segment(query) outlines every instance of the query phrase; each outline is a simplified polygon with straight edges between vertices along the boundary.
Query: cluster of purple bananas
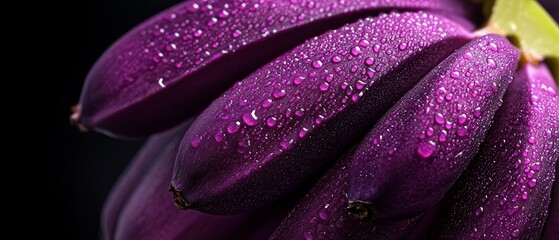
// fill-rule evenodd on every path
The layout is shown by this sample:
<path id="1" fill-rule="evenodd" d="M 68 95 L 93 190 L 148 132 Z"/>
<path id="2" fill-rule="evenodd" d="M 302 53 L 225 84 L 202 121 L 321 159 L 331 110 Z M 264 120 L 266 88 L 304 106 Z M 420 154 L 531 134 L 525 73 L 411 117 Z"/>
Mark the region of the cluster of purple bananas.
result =
<path id="1" fill-rule="evenodd" d="M 150 137 L 114 189 L 106 204 L 101 221 L 105 239 L 509 239 L 556 239 L 559 235 L 559 186 L 553 186 L 559 154 L 559 90 L 545 64 L 525 62 L 519 65 L 520 51 L 505 38 L 492 34 L 477 37 L 469 20 L 476 10 L 468 1 L 450 0 L 289 0 L 209 0 L 184 2 L 148 20 L 117 41 L 98 61 L 88 76 L 80 102 L 72 117 L 83 129 L 92 129 L 120 137 Z"/>

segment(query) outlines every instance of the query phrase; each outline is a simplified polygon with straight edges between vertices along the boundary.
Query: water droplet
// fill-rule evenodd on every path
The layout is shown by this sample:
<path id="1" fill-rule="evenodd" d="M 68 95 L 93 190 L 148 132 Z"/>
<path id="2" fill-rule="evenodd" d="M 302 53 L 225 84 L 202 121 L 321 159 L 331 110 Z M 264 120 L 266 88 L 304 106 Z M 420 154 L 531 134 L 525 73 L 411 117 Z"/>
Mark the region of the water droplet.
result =
<path id="1" fill-rule="evenodd" d="M 202 34 L 203 33 L 202 30 L 195 30 L 193 34 L 194 37 L 200 37 Z"/>
<path id="2" fill-rule="evenodd" d="M 465 124 L 467 120 L 467 116 L 464 114 L 462 114 L 458 116 L 458 122 L 460 125 L 464 125 Z"/>
<path id="3" fill-rule="evenodd" d="M 355 103 L 359 102 L 359 101 L 363 95 L 363 92 L 360 92 L 351 96 L 352 101 Z"/>
<path id="4" fill-rule="evenodd" d="M 358 80 L 355 85 L 356 89 L 358 90 L 362 90 L 366 84 L 366 83 L 360 80 Z"/>
<path id="5" fill-rule="evenodd" d="M 528 138 L 528 142 L 531 144 L 535 144 L 536 141 L 534 137 L 532 136 Z"/>
<path id="6" fill-rule="evenodd" d="M 229 16 L 229 12 L 226 10 L 222 10 L 219 14 L 218 16 L 221 18 L 227 18 Z"/>
<path id="7" fill-rule="evenodd" d="M 451 72 L 450 76 L 455 79 L 459 79 L 460 77 L 460 73 L 456 71 L 452 71 L 454 72 Z"/>
<path id="8" fill-rule="evenodd" d="M 159 78 L 158 81 L 158 83 L 161 88 L 165 88 L 166 86 L 164 83 L 164 78 Z"/>
<path id="9" fill-rule="evenodd" d="M 227 132 L 231 134 L 236 132 L 239 131 L 241 123 L 238 121 L 234 122 L 232 122 L 227 125 Z"/>
<path id="10" fill-rule="evenodd" d="M 353 56 L 357 56 L 361 54 L 362 52 L 361 48 L 358 46 L 356 46 L 352 48 L 351 53 Z"/>
<path id="11" fill-rule="evenodd" d="M 444 125 L 444 117 L 441 113 L 437 113 L 435 116 L 435 122 L 442 125 L 443 123 Z"/>
<path id="12" fill-rule="evenodd" d="M 287 150 L 291 144 L 292 144 L 293 140 L 287 141 L 289 140 L 283 139 L 280 142 L 280 146 L 283 150 Z"/>
<path id="13" fill-rule="evenodd" d="M 464 58 L 469 60 L 473 59 L 473 57 L 472 53 L 468 52 L 464 53 L 463 56 Z"/>
<path id="14" fill-rule="evenodd" d="M 367 68 L 367 72 L 366 72 L 368 77 L 372 79 L 375 75 L 375 72 L 369 68 L 368 70 Z"/>
<path id="15" fill-rule="evenodd" d="M 296 86 L 297 85 L 301 84 L 304 79 L 305 81 L 305 77 L 301 76 L 294 78 L 293 82 Z"/>
<path id="16" fill-rule="evenodd" d="M 436 143 L 432 141 L 427 141 L 429 142 L 422 142 L 418 145 L 417 152 L 422 158 L 428 158 L 433 155 L 437 148 L 436 145 Z"/>
<path id="17" fill-rule="evenodd" d="M 332 74 L 328 74 L 329 75 L 326 75 L 325 79 L 327 83 L 328 81 L 328 83 L 332 82 L 334 75 Z"/>
<path id="18" fill-rule="evenodd" d="M 519 229 L 515 229 L 514 231 L 513 229 L 512 235 L 513 237 L 517 237 L 520 236 L 520 232 Z"/>
<path id="19" fill-rule="evenodd" d="M 266 122 L 267 126 L 271 127 L 275 126 L 275 125 L 277 121 L 278 120 L 274 117 L 271 117 L 267 119 Z"/>
<path id="20" fill-rule="evenodd" d="M 495 60 L 491 58 L 487 58 L 487 62 L 488 66 L 494 69 L 497 67 Z"/>
<path id="21" fill-rule="evenodd" d="M 537 185 L 537 181 L 536 179 L 532 179 L 528 182 L 528 186 L 532 188 L 536 186 Z"/>
<path id="22" fill-rule="evenodd" d="M 484 211 L 483 207 L 479 206 L 481 207 L 478 207 L 475 211 L 475 216 L 480 216 Z"/>
<path id="23" fill-rule="evenodd" d="M 304 235 L 305 240 L 313 240 L 313 237 L 311 233 L 309 232 L 305 232 Z"/>
<path id="24" fill-rule="evenodd" d="M 220 131 L 216 132 L 214 136 L 215 141 L 218 142 L 222 142 L 225 136 L 224 135 L 221 131 L 220 129 Z"/>
<path id="25" fill-rule="evenodd" d="M 193 148 L 197 148 L 200 144 L 202 140 L 202 138 L 198 136 L 195 136 L 191 141 L 191 145 Z"/>
<path id="26" fill-rule="evenodd" d="M 286 93 L 286 91 L 282 89 L 277 89 L 273 91 L 273 97 L 277 99 L 279 99 L 285 97 Z"/>
<path id="27" fill-rule="evenodd" d="M 257 110 L 253 110 L 249 113 L 244 113 L 242 117 L 243 122 L 249 126 L 254 126 L 258 124 L 258 116 L 257 118 L 255 111 Z"/>
<path id="28" fill-rule="evenodd" d="M 364 39 L 365 40 L 361 40 L 359 43 L 359 46 L 363 47 L 367 47 L 371 44 L 370 43 L 369 41 Z"/>
<path id="29" fill-rule="evenodd" d="M 428 127 L 426 131 L 427 136 L 429 136 L 429 137 L 434 135 L 434 129 L 432 127 Z"/>
<path id="30" fill-rule="evenodd" d="M 439 141 L 442 142 L 446 142 L 447 140 L 447 134 L 445 130 L 442 130 L 445 132 L 441 132 L 439 135 Z"/>
<path id="31" fill-rule="evenodd" d="M 261 107 L 267 108 L 271 106 L 273 101 L 272 99 L 265 99 L 266 100 L 263 100 L 261 105 L 263 106 Z"/>
<path id="32" fill-rule="evenodd" d="M 375 44 L 373 47 L 373 51 L 377 53 L 379 52 L 381 47 L 379 46 L 381 45 Z"/>
<path id="33" fill-rule="evenodd" d="M 334 56 L 333 58 L 332 56 L 332 62 L 335 63 L 339 63 L 343 60 L 338 56 Z"/>
<path id="34" fill-rule="evenodd" d="M 309 130 L 306 128 L 302 128 L 302 130 L 300 130 L 298 135 L 300 138 L 304 138 L 308 133 Z"/>
<path id="35" fill-rule="evenodd" d="M 312 66 L 317 69 L 321 68 L 323 64 L 321 60 L 316 60 L 312 62 Z"/>
<path id="36" fill-rule="evenodd" d="M 535 162 L 537 163 L 533 163 L 535 164 L 531 166 L 531 169 L 535 171 L 539 171 L 541 170 L 541 166 L 539 162 Z"/>
<path id="37" fill-rule="evenodd" d="M 481 115 L 481 109 L 482 108 L 478 107 L 476 108 L 475 108 L 473 112 L 473 116 L 476 118 L 479 118 Z"/>
<path id="38" fill-rule="evenodd" d="M 407 44 L 406 43 L 402 43 L 399 45 L 399 49 L 401 50 L 405 50 L 407 48 Z"/>
<path id="39" fill-rule="evenodd" d="M 374 64 L 375 60 L 373 58 L 369 57 L 370 58 L 366 58 L 365 61 L 365 65 L 370 66 Z"/>
<path id="40" fill-rule="evenodd" d="M 539 97 L 536 95 L 532 95 L 531 97 L 531 101 L 533 104 L 537 104 L 538 100 L 539 102 Z"/>
<path id="41" fill-rule="evenodd" d="M 189 11 L 194 12 L 198 11 L 200 8 L 200 6 L 196 3 L 188 3 L 186 7 Z"/>
<path id="42" fill-rule="evenodd" d="M 490 49 L 492 51 L 497 52 L 498 50 L 498 48 L 496 44 L 492 42 L 490 44 L 489 42 L 488 49 Z"/>
<path id="43" fill-rule="evenodd" d="M 437 94 L 442 95 L 446 93 L 447 92 L 445 87 L 441 87 L 437 89 L 436 92 Z"/>
<path id="44" fill-rule="evenodd" d="M 240 30 L 235 30 L 233 33 L 233 37 L 235 38 L 239 37 L 242 33 Z"/>
<path id="45" fill-rule="evenodd" d="M 325 117 L 321 115 L 320 115 L 315 119 L 315 123 L 317 124 L 321 124 Z"/>
<path id="46" fill-rule="evenodd" d="M 321 83 L 319 87 L 320 91 L 322 92 L 326 92 L 329 88 L 329 84 L 324 82 L 325 83 Z"/>

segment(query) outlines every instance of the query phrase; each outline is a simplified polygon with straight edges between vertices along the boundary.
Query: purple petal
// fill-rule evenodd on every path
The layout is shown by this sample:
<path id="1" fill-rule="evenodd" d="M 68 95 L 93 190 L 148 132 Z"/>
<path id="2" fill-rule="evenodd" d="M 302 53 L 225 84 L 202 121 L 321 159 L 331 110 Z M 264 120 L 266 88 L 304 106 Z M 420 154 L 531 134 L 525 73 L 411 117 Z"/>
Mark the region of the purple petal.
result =
<path id="1" fill-rule="evenodd" d="M 503 37 L 496 35 L 489 35 L 473 40 L 455 52 L 426 76 L 415 86 L 378 122 L 360 145 L 356 153 L 351 167 L 349 199 L 351 212 L 369 219 L 385 219 L 406 217 L 423 213 L 434 206 L 444 195 L 473 157 L 482 141 L 507 87 L 512 80 L 518 59 L 518 51 Z"/>
<path id="2" fill-rule="evenodd" d="M 325 164 L 337 158 L 354 144 L 394 102 L 455 49 L 469 40 L 469 34 L 452 21 L 438 15 L 421 13 L 394 13 L 366 19 L 312 39 L 275 60 L 238 83 L 210 105 L 197 119 L 184 138 L 178 155 L 172 184 L 177 191 L 177 198 L 183 198 L 184 205 L 207 213 L 228 214 L 243 212 L 266 203 L 296 188 Z"/>
<path id="3" fill-rule="evenodd" d="M 446 239 L 477 239 L 481 238 L 494 239 L 538 239 L 546 220 L 555 170 L 555 166 L 559 154 L 559 99 L 554 81 L 545 65 L 535 66 L 528 64 L 520 69 L 505 96 L 503 105 L 496 115 L 494 124 L 489 132 L 485 142 L 481 146 L 480 151 L 456 186 L 456 191 L 448 201 L 450 206 L 442 220 L 439 234 Z"/>
<path id="4" fill-rule="evenodd" d="M 118 136 L 140 137 L 169 128 L 201 110 L 207 103 L 233 83 L 270 60 L 295 46 L 308 38 L 366 15 L 393 10 L 416 10 L 423 9 L 443 12 L 459 16 L 466 15 L 471 9 L 470 3 L 464 1 L 404 0 L 393 1 L 385 0 L 363 1 L 353 0 L 297 1 L 186 1 L 161 13 L 140 25 L 124 36 L 102 55 L 88 75 L 77 112 L 72 118 L 84 126 Z"/>

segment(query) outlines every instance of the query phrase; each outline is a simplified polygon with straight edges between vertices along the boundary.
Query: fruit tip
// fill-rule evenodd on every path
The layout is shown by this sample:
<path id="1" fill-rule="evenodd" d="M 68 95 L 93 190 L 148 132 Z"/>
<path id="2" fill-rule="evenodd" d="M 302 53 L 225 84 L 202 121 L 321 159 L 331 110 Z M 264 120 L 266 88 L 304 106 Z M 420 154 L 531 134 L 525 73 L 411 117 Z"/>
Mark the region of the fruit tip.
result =
<path id="1" fill-rule="evenodd" d="M 192 206 L 192 204 L 186 201 L 184 197 L 181 192 L 181 191 L 176 190 L 171 184 L 169 187 L 169 191 L 172 192 L 175 205 L 181 210 L 189 210 Z"/>
<path id="2" fill-rule="evenodd" d="M 69 119 L 71 125 L 75 125 L 81 132 L 88 132 L 89 130 L 86 126 L 81 123 L 80 118 L 80 107 L 79 105 L 75 105 L 71 107 L 71 111 L 72 113 L 69 118 Z"/>
<path id="3" fill-rule="evenodd" d="M 364 221 L 369 221 L 374 220 L 376 219 L 378 215 L 378 211 L 374 208 L 373 204 L 359 201 L 355 201 L 357 202 L 350 202 L 346 208 L 352 217 L 357 220 Z"/>

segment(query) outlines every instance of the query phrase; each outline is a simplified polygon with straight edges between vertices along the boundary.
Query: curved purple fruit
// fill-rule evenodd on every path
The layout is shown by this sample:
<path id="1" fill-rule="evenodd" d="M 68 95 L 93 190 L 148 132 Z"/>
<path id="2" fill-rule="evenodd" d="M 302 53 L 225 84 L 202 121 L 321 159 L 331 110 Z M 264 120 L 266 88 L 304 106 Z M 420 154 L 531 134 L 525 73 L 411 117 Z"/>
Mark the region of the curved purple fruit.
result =
<path id="1" fill-rule="evenodd" d="M 102 226 L 103 238 L 108 240 L 113 239 L 114 231 L 118 221 L 118 218 L 129 197 L 139 184 L 153 165 L 155 160 L 160 157 L 162 149 L 164 149 L 172 139 L 182 136 L 192 121 L 190 120 L 183 124 L 167 131 L 156 135 L 147 140 L 147 141 L 142 148 L 136 155 L 113 188 L 104 205 L 102 213 Z"/>
<path id="2" fill-rule="evenodd" d="M 517 50 L 503 37 L 496 35 L 488 35 L 474 40 L 459 49 L 435 68 L 416 85 L 383 116 L 359 147 L 353 159 L 350 176 L 349 209 L 356 217 L 369 220 L 399 218 L 425 212 L 439 201 L 465 168 L 477 150 L 482 141 L 506 89 L 513 77 L 519 55 Z"/>
<path id="3" fill-rule="evenodd" d="M 551 199 L 551 203 L 549 207 L 549 215 L 546 222 L 543 233 L 543 240 L 551 240 L 559 235 L 559 158 L 556 163 L 555 176 L 554 183 L 552 188 Z"/>
<path id="4" fill-rule="evenodd" d="M 356 0 L 292 1 L 267 1 L 210 0 L 206 1 L 185 1 L 148 20 L 125 35 L 103 54 L 88 75 L 77 110 L 72 118 L 82 126 L 118 136 L 140 137 L 169 128 L 204 108 L 210 101 L 233 83 L 275 57 L 294 47 L 306 39 L 369 14 L 395 10 L 409 10 L 416 11 L 422 9 L 448 13 L 455 16 L 468 15 L 472 7 L 467 1 L 447 0 L 400 0 L 396 1 L 382 0 L 360 1 Z"/>
<path id="5" fill-rule="evenodd" d="M 403 239 L 417 223 L 421 217 L 418 216 L 402 220 L 382 222 L 373 222 L 359 221 L 351 217 L 346 210 L 347 202 L 348 177 L 351 155 L 348 154 L 337 162 L 297 205 L 275 231 L 270 240 L 315 239 L 330 239 L 334 240 L 345 239 L 350 239 L 354 240 L 361 239 L 365 240 L 374 239 L 378 240 Z"/>
<path id="6" fill-rule="evenodd" d="M 152 159 L 153 165 L 144 175 L 120 212 L 114 238 L 124 240 L 131 239 L 135 240 L 148 239 L 210 239 L 214 240 L 223 239 L 252 239 L 256 240 L 267 239 L 286 216 L 291 208 L 290 201 L 282 201 L 270 207 L 243 215 L 229 216 L 213 216 L 193 211 L 184 212 L 179 210 L 172 201 L 169 201 L 169 194 L 168 187 L 172 174 L 175 156 L 180 142 L 181 134 L 175 134 L 172 139 L 166 139 L 164 146 L 157 157 Z"/>
<path id="7" fill-rule="evenodd" d="M 553 181 L 555 173 L 555 165 L 559 155 L 559 98 L 554 81 L 545 65 L 535 66 L 528 64 L 521 68 L 506 93 L 503 106 L 497 112 L 494 123 L 477 155 L 456 185 L 456 190 L 449 199 L 449 208 L 445 210 L 441 222 L 442 226 L 438 234 L 443 239 L 538 239 L 542 231 L 547 215 Z"/>
<path id="8" fill-rule="evenodd" d="M 357 141 L 390 106 L 432 68 L 469 39 L 469 34 L 452 21 L 438 15 L 421 13 L 383 14 L 378 17 L 365 19 L 317 37 L 285 54 L 236 84 L 208 107 L 197 119 L 184 137 L 177 158 L 172 182 L 177 200 L 181 202 L 182 208 L 188 208 L 216 214 L 231 214 L 243 212 L 266 203 L 296 188 L 326 163 L 337 158 Z"/>

